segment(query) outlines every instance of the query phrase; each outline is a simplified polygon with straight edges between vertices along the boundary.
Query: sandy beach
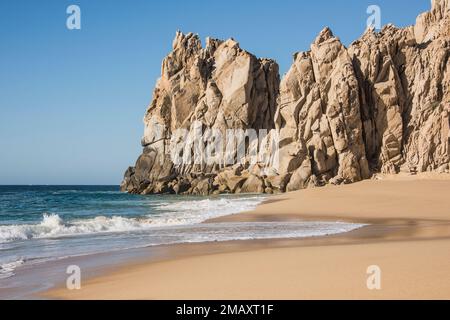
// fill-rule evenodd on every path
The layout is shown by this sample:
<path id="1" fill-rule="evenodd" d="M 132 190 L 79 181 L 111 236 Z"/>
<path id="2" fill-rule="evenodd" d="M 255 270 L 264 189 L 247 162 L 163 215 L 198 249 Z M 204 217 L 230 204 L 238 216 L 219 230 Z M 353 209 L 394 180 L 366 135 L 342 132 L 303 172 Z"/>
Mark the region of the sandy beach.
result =
<path id="1" fill-rule="evenodd" d="M 400 175 L 393 177 L 383 177 L 350 185 L 309 189 L 271 197 L 253 211 L 219 218 L 213 222 L 246 221 L 281 221 L 314 220 L 345 221 L 369 224 L 368 226 L 348 233 L 333 236 L 303 239 L 283 240 L 243 241 L 232 243 L 209 243 L 198 245 L 171 245 L 172 258 L 156 262 L 136 263 L 120 267 L 102 276 L 84 281 L 80 290 L 55 289 L 44 294 L 44 298 L 73 299 L 450 299 L 450 175 Z M 367 286 L 367 267 L 377 265 L 381 271 L 381 290 L 369 290 Z"/>

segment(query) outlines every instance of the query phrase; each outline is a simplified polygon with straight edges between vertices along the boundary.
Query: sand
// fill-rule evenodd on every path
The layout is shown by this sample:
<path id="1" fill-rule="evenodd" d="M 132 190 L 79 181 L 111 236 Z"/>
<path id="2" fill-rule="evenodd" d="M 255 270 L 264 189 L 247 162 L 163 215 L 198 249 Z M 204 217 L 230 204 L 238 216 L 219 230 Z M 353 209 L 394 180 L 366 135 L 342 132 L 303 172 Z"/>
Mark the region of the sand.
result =
<path id="1" fill-rule="evenodd" d="M 345 234 L 334 236 L 286 241 L 244 241 L 233 243 L 192 245 L 192 255 L 189 255 L 189 245 L 172 246 L 173 256 L 165 261 L 132 264 L 121 267 L 105 275 L 83 282 L 81 290 L 56 289 L 45 293 L 45 298 L 72 299 L 450 299 L 450 175 L 404 176 L 400 175 L 343 186 L 334 186 L 305 190 L 272 197 L 253 211 L 224 217 L 213 221 L 268 221 L 309 219 L 316 220 L 348 221 L 370 223 L 370 226 Z M 367 286 L 367 268 L 373 265 L 380 267 L 380 289 L 369 290 Z"/>

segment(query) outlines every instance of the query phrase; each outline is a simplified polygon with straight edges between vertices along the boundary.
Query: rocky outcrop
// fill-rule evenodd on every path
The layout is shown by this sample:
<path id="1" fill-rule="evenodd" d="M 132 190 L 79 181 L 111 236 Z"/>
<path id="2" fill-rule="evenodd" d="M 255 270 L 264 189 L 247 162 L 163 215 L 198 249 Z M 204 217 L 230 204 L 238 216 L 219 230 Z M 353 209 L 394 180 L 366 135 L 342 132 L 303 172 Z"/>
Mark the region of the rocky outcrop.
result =
<path id="1" fill-rule="evenodd" d="M 279 107 L 275 118 L 276 125 L 280 132 L 280 172 L 293 172 L 291 181 L 288 185 L 288 191 L 295 190 L 311 185 L 328 183 L 332 179 L 337 182 L 353 182 L 370 177 L 364 146 L 360 111 L 359 90 L 358 82 L 349 54 L 338 38 L 334 37 L 330 29 L 326 28 L 319 35 L 311 47 L 311 51 L 296 54 L 294 58 L 294 64 L 281 82 L 280 91 Z"/>
<path id="2" fill-rule="evenodd" d="M 173 45 L 173 50 L 162 62 L 162 75 L 157 83 L 152 100 L 144 119 L 145 131 L 142 143 L 144 149 L 135 166 L 127 169 L 121 190 L 138 193 L 185 192 L 197 194 L 207 194 L 212 191 L 212 178 L 225 167 L 224 163 L 207 164 L 205 159 L 192 159 L 175 164 L 173 160 L 173 142 L 180 142 L 186 157 L 186 144 L 192 144 L 192 151 L 196 146 L 196 132 L 206 128 L 212 132 L 218 131 L 225 137 L 227 129 L 273 129 L 274 125 L 273 119 L 276 111 L 276 101 L 279 84 L 278 64 L 268 59 L 259 59 L 239 47 L 238 43 L 232 39 L 225 41 L 208 38 L 203 49 L 198 35 L 177 33 Z"/>
<path id="3" fill-rule="evenodd" d="M 388 24 L 379 33 L 369 28 L 359 39 L 346 48 L 328 27 L 321 31 L 308 52 L 295 53 L 292 67 L 280 82 L 277 63 L 268 59 L 259 59 L 239 47 L 238 43 L 232 39 L 225 41 L 208 38 L 203 48 L 197 35 L 177 32 L 172 51 L 163 61 L 161 75 L 144 119 L 145 130 L 142 142 L 144 149 L 135 166 L 126 171 L 121 190 L 134 193 L 166 193 L 207 195 L 213 193 L 276 193 L 329 184 L 350 183 L 366 179 L 376 172 L 395 173 L 402 171 L 429 171 L 448 172 L 450 159 L 450 69 L 450 12 L 449 0 L 433 0 L 431 11 L 418 16 L 416 26 L 400 29 Z M 247 133 L 246 128 L 262 134 L 255 140 Z M 234 147 L 244 153 L 228 153 L 228 145 Z M 236 139 L 236 133 L 245 135 L 243 140 Z M 254 150 L 260 152 L 255 160 Z M 261 154 L 272 155 L 265 159 Z"/>
<path id="4" fill-rule="evenodd" d="M 379 34 L 369 29 L 361 38 L 350 46 L 349 51 L 359 80 L 362 117 L 366 146 L 366 152 L 372 171 L 381 171 L 385 173 L 395 173 L 401 170 L 413 169 L 419 171 L 448 170 L 449 154 L 448 118 L 450 110 L 450 80 L 449 65 L 450 43 L 450 9 L 448 0 L 435 0 L 431 11 L 419 16 L 415 27 L 400 29 L 388 24 Z"/>

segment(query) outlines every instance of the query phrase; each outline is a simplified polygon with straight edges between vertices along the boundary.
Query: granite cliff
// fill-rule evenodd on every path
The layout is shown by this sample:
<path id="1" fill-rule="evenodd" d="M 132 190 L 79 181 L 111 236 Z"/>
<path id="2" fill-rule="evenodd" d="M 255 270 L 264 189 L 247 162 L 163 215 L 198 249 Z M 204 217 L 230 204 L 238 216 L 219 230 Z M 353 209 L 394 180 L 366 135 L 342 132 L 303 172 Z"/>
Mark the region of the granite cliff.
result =
<path id="1" fill-rule="evenodd" d="M 161 75 L 144 118 L 145 130 L 142 140 L 143 150 L 134 167 L 128 168 L 121 186 L 122 191 L 145 194 L 154 193 L 198 194 L 205 195 L 215 193 L 276 193 L 329 184 L 351 183 L 370 178 L 374 173 L 423 172 L 427 171 L 448 172 L 450 160 L 450 0 L 434 0 L 430 11 L 419 15 L 415 26 L 400 29 L 388 24 L 379 32 L 369 29 L 347 49 L 328 27 L 322 30 L 313 43 L 309 51 L 296 53 L 290 69 L 280 81 L 277 62 L 269 59 L 260 59 L 244 50 L 232 39 L 224 41 L 208 38 L 203 48 L 197 35 L 177 33 L 173 43 L 173 51 L 163 60 Z M 208 142 L 223 139 L 224 145 L 233 144 L 236 150 L 241 146 L 244 154 L 228 154 L 223 148 L 201 152 L 208 148 Z M 226 139 L 231 129 L 237 134 L 250 130 L 263 135 L 256 140 L 244 133 L 244 140 Z M 276 158 L 259 156 L 252 162 L 255 148 L 262 154 L 277 154 Z"/>

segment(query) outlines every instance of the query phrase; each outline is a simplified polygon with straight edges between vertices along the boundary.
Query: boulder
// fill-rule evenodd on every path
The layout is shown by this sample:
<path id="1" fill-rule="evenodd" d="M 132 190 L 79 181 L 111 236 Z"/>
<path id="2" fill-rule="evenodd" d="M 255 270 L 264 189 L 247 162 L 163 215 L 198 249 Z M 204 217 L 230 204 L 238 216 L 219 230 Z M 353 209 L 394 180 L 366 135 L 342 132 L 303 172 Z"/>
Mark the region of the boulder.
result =
<path id="1" fill-rule="evenodd" d="M 264 181 L 261 177 L 251 174 L 246 180 L 243 184 L 240 191 L 242 193 L 264 193 L 266 187 Z"/>
<path id="2" fill-rule="evenodd" d="M 309 159 L 305 159 L 307 160 L 304 160 L 301 166 L 293 173 L 291 178 L 290 181 L 287 186 L 286 191 L 291 192 L 289 191 L 294 191 L 306 188 L 308 185 L 309 180 L 312 174 L 312 170 L 311 163 Z"/>

